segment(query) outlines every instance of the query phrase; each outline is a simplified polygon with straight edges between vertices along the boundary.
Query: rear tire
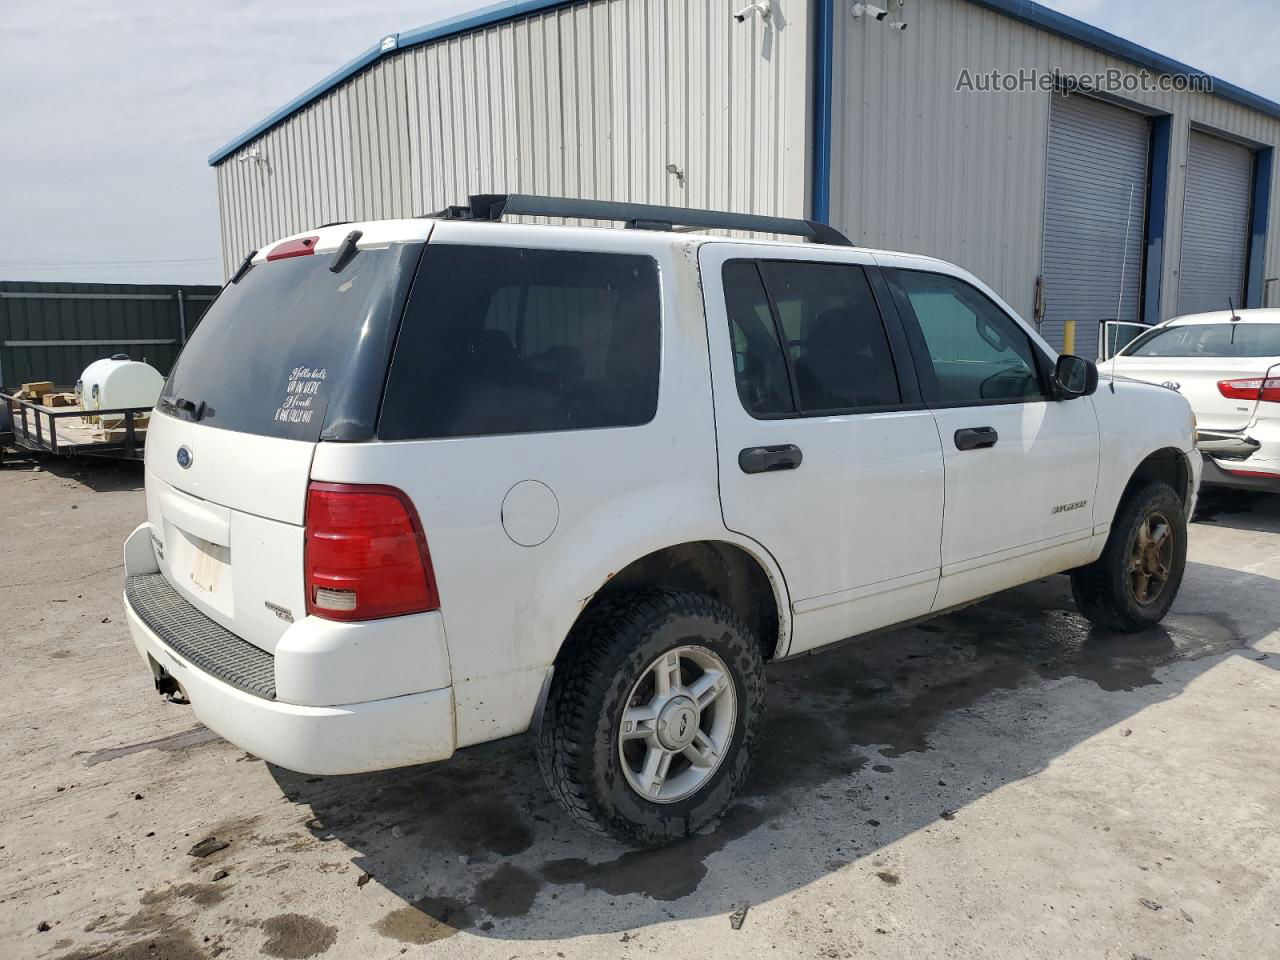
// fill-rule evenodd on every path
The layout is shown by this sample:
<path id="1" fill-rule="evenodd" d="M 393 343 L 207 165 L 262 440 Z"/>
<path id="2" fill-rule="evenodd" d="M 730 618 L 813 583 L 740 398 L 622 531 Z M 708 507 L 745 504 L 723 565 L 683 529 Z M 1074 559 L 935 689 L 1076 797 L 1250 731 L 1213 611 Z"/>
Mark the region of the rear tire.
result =
<path id="1" fill-rule="evenodd" d="M 764 674 L 760 646 L 748 627 L 723 604 L 697 593 L 661 589 L 605 600 L 587 612 L 572 633 L 556 667 L 537 739 L 538 765 L 551 792 L 568 814 L 589 828 L 636 847 L 656 847 L 689 836 L 723 811 L 745 779 L 764 712 Z"/>
<path id="2" fill-rule="evenodd" d="M 1185 567 L 1187 540 L 1187 523 L 1182 500 L 1168 484 L 1154 480 L 1130 492 L 1119 507 L 1100 559 L 1071 573 L 1072 590 L 1078 612 L 1097 625 L 1126 633 L 1152 628 L 1167 614 L 1180 586 Z"/>

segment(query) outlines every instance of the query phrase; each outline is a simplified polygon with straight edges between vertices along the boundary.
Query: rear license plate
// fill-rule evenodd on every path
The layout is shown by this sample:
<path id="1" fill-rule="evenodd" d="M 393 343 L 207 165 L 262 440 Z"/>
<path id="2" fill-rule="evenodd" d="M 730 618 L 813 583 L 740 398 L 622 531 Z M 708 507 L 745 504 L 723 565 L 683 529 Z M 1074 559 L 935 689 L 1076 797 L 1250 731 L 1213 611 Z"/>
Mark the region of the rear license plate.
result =
<path id="1" fill-rule="evenodd" d="M 229 565 L 229 548 L 200 539 L 192 538 L 195 549 L 193 553 L 190 578 L 197 589 L 207 593 L 216 594 L 225 570 Z"/>

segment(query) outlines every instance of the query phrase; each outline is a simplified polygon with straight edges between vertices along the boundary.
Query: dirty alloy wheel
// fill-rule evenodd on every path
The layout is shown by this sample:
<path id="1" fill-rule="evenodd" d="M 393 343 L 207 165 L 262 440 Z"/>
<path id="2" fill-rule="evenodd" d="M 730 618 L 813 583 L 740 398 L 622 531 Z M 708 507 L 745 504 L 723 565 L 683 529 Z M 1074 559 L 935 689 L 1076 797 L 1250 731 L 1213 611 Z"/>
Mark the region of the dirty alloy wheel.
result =
<path id="1" fill-rule="evenodd" d="M 1148 606 L 1158 603 L 1169 583 L 1173 565 L 1174 537 L 1172 523 L 1162 511 L 1155 510 L 1140 522 L 1130 550 L 1127 571 L 1133 596 L 1138 605 Z"/>
<path id="2" fill-rule="evenodd" d="M 1113 522 L 1102 556 L 1095 562 L 1072 573 L 1072 588 L 1077 608 L 1089 621 L 1115 630 L 1134 632 L 1154 626 L 1166 615 L 1179 589 L 1185 566 L 1187 539 L 1187 524 L 1182 501 L 1167 483 L 1152 481 L 1131 492 L 1122 503 Z"/>
<path id="3" fill-rule="evenodd" d="M 763 664 L 758 642 L 749 629 L 723 604 L 695 592 L 653 590 L 599 602 L 575 628 L 559 659 L 537 737 L 539 767 L 553 795 L 573 818 L 628 845 L 651 848 L 694 833 L 723 810 L 745 778 L 764 707 Z"/>

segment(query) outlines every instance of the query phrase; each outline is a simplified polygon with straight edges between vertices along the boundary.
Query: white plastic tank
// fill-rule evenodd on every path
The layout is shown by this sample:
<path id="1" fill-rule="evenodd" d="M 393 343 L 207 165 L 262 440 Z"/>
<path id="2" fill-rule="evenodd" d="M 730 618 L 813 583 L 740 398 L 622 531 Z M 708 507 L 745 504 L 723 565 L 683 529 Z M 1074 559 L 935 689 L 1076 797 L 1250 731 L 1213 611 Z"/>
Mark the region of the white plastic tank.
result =
<path id="1" fill-rule="evenodd" d="M 146 363 L 132 360 L 125 354 L 118 354 L 110 358 L 94 361 L 83 372 L 75 390 L 81 408 L 85 410 L 135 408 L 150 408 L 154 406 L 163 387 L 164 379 L 155 368 Z"/>

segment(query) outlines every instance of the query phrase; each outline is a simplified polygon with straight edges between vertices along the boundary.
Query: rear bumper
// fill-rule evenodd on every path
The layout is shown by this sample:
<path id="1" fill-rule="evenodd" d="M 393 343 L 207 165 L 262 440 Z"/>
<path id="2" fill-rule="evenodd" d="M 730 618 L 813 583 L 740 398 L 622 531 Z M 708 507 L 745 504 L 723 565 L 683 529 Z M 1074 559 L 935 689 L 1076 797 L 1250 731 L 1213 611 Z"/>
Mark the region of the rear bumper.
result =
<path id="1" fill-rule="evenodd" d="M 177 597 L 160 576 L 147 523 L 136 529 L 125 544 L 126 591 L 124 602 L 127 624 L 136 648 L 150 669 L 163 668 L 181 687 L 197 718 L 220 736 L 262 759 L 301 773 L 329 775 L 357 773 L 443 760 L 455 750 L 455 708 L 441 632 L 433 619 L 397 618 L 376 622 L 362 634 L 357 624 L 332 624 L 309 617 L 294 625 L 277 646 L 274 656 L 245 643 Z"/>
<path id="2" fill-rule="evenodd" d="M 379 700 L 328 707 L 303 706 L 265 699 L 222 682 L 179 656 L 150 630 L 126 601 L 126 618 L 133 641 L 144 661 L 164 667 L 180 684 L 198 719 L 221 737 L 267 761 L 301 773 L 325 775 L 350 774 L 443 760 L 454 753 L 453 688 Z"/>
<path id="3" fill-rule="evenodd" d="M 1265 492 L 1280 493 L 1280 464 L 1258 462 L 1254 459 L 1221 461 L 1206 452 L 1203 457 L 1202 485 L 1209 485 Z"/>
<path id="4" fill-rule="evenodd" d="M 1199 447 L 1204 455 L 1203 483 L 1210 485 L 1269 492 L 1280 492 L 1280 419 L 1272 417 L 1257 417 L 1245 429 L 1233 431 L 1200 431 Z"/>

